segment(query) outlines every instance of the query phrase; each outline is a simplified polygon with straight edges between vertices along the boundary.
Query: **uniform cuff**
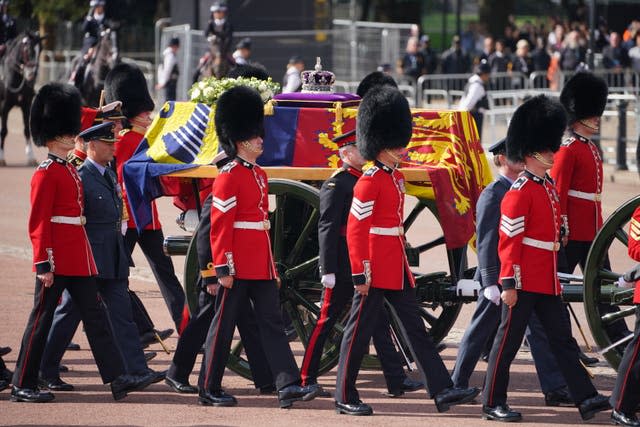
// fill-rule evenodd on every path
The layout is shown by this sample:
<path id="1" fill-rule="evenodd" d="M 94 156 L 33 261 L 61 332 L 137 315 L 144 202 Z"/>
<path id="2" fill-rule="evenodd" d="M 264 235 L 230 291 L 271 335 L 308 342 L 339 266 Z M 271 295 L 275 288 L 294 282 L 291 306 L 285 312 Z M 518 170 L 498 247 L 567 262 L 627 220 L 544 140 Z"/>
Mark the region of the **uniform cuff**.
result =
<path id="1" fill-rule="evenodd" d="M 501 283 L 503 291 L 504 290 L 512 289 L 516 289 L 517 288 L 516 283 L 516 279 L 512 277 L 508 278 L 502 278 Z"/>
<path id="2" fill-rule="evenodd" d="M 50 272 L 52 272 L 52 267 L 50 262 L 48 261 L 44 261 L 35 264 L 36 274 L 44 274 Z"/>
<path id="3" fill-rule="evenodd" d="M 355 274 L 357 275 L 352 275 L 352 279 L 355 286 L 364 285 L 367 283 L 366 276 L 365 274 Z"/>
<path id="4" fill-rule="evenodd" d="M 491 268 L 481 269 L 480 273 L 481 279 L 482 289 L 486 288 L 486 287 L 498 284 L 498 267 L 489 267 Z"/>
<path id="5" fill-rule="evenodd" d="M 228 265 L 223 265 L 219 266 L 216 266 L 215 269 L 217 278 L 218 277 L 223 277 L 231 275 L 230 273 L 230 269 Z"/>

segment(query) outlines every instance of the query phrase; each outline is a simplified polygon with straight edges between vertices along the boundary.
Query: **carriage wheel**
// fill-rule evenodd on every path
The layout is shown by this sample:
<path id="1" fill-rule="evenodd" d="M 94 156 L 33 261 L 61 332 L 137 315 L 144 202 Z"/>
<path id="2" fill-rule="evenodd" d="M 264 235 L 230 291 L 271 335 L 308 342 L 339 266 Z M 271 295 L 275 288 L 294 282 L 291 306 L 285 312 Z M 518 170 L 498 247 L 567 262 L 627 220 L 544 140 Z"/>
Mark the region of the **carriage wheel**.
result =
<path id="1" fill-rule="evenodd" d="M 606 327 L 614 321 L 633 317 L 636 313 L 632 303 L 633 295 L 633 289 L 618 290 L 614 283 L 622 273 L 634 265 L 632 260 L 627 256 L 628 237 L 627 233 L 629 221 L 634 211 L 640 204 L 640 196 L 628 201 L 615 211 L 606 221 L 592 244 L 587 258 L 584 275 L 583 301 L 588 323 L 594 339 L 598 346 L 603 349 L 616 342 L 616 338 L 611 337 Z M 627 343 L 617 346 L 603 355 L 613 368 L 618 368 Z M 607 303 L 620 310 L 610 314 L 601 303 Z M 607 258 L 611 263 L 611 269 L 605 267 Z M 619 256 L 623 248 L 625 256 Z"/>

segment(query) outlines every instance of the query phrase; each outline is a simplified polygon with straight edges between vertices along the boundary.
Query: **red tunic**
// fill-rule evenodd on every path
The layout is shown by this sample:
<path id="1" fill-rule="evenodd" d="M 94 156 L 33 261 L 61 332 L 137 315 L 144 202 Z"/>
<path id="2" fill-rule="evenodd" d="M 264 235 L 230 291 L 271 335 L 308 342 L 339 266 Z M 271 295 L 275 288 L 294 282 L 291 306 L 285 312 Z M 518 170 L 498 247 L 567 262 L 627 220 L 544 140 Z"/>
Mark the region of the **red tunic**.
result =
<path id="1" fill-rule="evenodd" d="M 633 213 L 629 226 L 628 247 L 628 253 L 630 257 L 636 261 L 640 262 L 640 207 L 638 207 Z M 636 283 L 633 300 L 634 304 L 640 304 L 640 286 Z"/>
<path id="2" fill-rule="evenodd" d="M 128 228 L 136 228 L 126 193 L 126 189 L 123 178 L 123 169 L 124 163 L 130 159 L 133 155 L 144 136 L 145 135 L 134 130 L 128 130 L 122 132 L 118 137 L 115 147 L 115 160 L 116 164 L 118 181 L 123 191 L 123 197 L 127 211 L 128 217 Z M 145 230 L 156 230 L 161 229 L 161 225 L 159 219 L 155 201 L 151 201 L 152 211 L 152 220 L 145 228 Z"/>
<path id="3" fill-rule="evenodd" d="M 554 164 L 550 173 L 556 184 L 560 199 L 562 214 L 567 216 L 569 228 L 568 239 L 578 241 L 592 241 L 602 225 L 602 211 L 600 199 L 603 185 L 603 164 L 598 149 L 592 141 L 579 135 L 576 134 L 564 141 L 554 158 Z"/>
<path id="4" fill-rule="evenodd" d="M 238 279 L 253 280 L 264 280 L 275 279 L 277 275 L 271 251 L 269 232 L 269 208 L 267 175 L 259 166 L 238 158 L 223 167 L 215 181 L 212 189 L 211 230 L 210 235 L 213 259 L 217 277 L 231 275 Z"/>
<path id="5" fill-rule="evenodd" d="M 368 169 L 356 183 L 347 225 L 347 241 L 354 284 L 359 285 L 369 283 L 372 287 L 393 290 L 403 290 L 405 274 L 409 279 L 411 287 L 415 284 L 405 255 L 405 238 L 403 233 L 404 175 L 396 169 L 392 169 L 376 161 L 376 165 Z"/>
<path id="6" fill-rule="evenodd" d="M 92 276 L 98 273 L 89 242 L 83 225 L 53 222 L 54 216 L 56 221 L 78 221 L 83 214 L 84 203 L 82 182 L 75 168 L 65 160 L 50 154 L 47 158 L 36 170 L 31 181 L 31 210 L 29 220 L 29 233 L 33 249 L 33 270 L 39 274 L 49 272 L 66 276 Z"/>
<path id="7" fill-rule="evenodd" d="M 523 175 L 515 181 L 511 188 L 506 194 L 501 204 L 501 213 L 498 250 L 501 263 L 500 279 L 503 289 L 518 289 L 524 291 L 545 294 L 558 295 L 562 292 L 557 275 L 557 251 L 560 246 L 559 240 L 561 223 L 560 206 L 556 189 L 549 177 L 543 179 L 525 170 Z"/>

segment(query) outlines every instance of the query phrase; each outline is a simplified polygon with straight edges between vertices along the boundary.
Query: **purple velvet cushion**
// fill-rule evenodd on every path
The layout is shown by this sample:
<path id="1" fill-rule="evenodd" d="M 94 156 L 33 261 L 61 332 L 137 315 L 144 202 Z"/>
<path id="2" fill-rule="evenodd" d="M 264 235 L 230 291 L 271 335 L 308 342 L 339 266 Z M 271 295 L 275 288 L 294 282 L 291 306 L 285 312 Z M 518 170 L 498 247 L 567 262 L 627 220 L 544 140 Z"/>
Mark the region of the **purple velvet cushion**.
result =
<path id="1" fill-rule="evenodd" d="M 349 93 L 307 93 L 295 92 L 293 93 L 279 94 L 273 97 L 278 105 L 296 107 L 319 107 L 326 108 L 337 102 L 341 102 L 343 107 L 358 106 L 361 99 L 358 95 Z"/>

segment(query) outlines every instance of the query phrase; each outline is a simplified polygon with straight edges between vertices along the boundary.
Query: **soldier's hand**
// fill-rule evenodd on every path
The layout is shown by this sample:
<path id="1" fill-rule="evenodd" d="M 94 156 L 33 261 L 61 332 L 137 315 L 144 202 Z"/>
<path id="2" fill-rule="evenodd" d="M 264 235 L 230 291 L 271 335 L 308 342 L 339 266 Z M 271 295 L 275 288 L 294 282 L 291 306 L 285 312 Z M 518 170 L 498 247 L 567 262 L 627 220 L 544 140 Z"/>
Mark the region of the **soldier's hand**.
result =
<path id="1" fill-rule="evenodd" d="M 366 284 L 362 285 L 359 285 L 355 286 L 355 290 L 359 293 L 364 296 L 368 295 L 368 290 L 369 292 L 370 285 Z"/>
<path id="2" fill-rule="evenodd" d="M 51 271 L 46 273 L 37 275 L 37 277 L 46 288 L 50 288 L 53 284 L 54 280 L 54 275 Z"/>
<path id="3" fill-rule="evenodd" d="M 219 278 L 218 279 L 218 283 L 222 286 L 226 288 L 231 289 L 233 286 L 233 276 L 229 275 L 230 276 L 226 276 Z"/>
<path id="4" fill-rule="evenodd" d="M 280 277 L 279 276 L 275 278 L 276 282 L 277 289 L 280 289 L 282 285 L 282 281 Z"/>
<path id="5" fill-rule="evenodd" d="M 563 247 L 567 245 L 568 243 L 568 236 L 563 236 L 561 239 L 561 240 Z"/>
<path id="6" fill-rule="evenodd" d="M 209 294 L 214 296 L 218 294 L 217 293 L 220 287 L 220 284 L 216 283 L 214 284 L 207 285 L 207 291 Z"/>
<path id="7" fill-rule="evenodd" d="M 502 300 L 507 306 L 511 308 L 516 305 L 518 296 L 517 295 L 517 291 L 514 289 L 508 289 L 502 291 L 501 296 Z"/>

